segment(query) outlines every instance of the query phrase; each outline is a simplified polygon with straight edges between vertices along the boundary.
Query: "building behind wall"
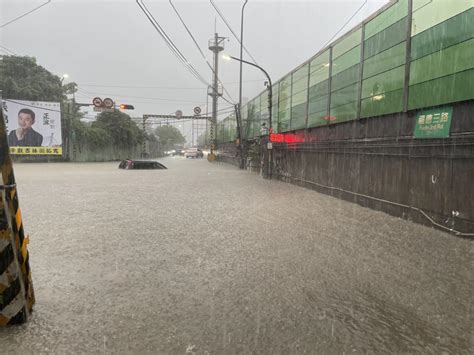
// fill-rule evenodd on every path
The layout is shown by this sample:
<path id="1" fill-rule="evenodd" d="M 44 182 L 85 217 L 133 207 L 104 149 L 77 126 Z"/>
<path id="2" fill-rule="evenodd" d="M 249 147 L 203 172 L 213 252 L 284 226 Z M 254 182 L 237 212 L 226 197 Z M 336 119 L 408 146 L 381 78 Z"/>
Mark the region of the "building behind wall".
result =
<path id="1" fill-rule="evenodd" d="M 274 176 L 371 207 L 430 224 L 434 222 L 444 227 L 472 233 L 474 229 L 474 188 L 472 184 L 474 171 L 474 0 L 399 0 L 393 1 L 274 84 L 272 109 L 274 136 Z M 244 138 L 248 141 L 259 139 L 262 124 L 268 121 L 267 92 L 263 92 L 246 104 L 242 109 Z M 236 132 L 235 116 L 231 115 L 220 124 L 218 138 L 222 152 L 227 155 L 234 155 Z"/>

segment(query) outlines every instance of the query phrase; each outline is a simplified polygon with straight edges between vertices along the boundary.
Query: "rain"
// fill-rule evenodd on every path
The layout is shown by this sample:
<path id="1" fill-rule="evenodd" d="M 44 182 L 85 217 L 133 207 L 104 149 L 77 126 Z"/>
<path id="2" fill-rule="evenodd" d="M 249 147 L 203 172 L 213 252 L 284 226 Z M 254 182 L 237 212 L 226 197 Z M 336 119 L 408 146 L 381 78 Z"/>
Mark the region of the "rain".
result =
<path id="1" fill-rule="evenodd" d="M 0 354 L 66 353 L 198 354 L 474 354 L 472 299 L 473 291 L 474 177 L 474 87 L 474 0 L 271 0 L 102 0 L 98 1 L 30 0 L 0 0 Z"/>

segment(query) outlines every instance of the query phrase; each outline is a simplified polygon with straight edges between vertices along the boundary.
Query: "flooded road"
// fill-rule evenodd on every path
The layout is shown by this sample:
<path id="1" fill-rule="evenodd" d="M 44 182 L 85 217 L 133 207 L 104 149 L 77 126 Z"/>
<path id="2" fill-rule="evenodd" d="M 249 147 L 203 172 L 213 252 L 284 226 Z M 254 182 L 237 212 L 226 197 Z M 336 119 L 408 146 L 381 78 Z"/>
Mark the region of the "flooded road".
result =
<path id="1" fill-rule="evenodd" d="M 168 158 L 162 160 L 170 169 L 151 171 L 126 171 L 117 169 L 118 163 L 84 164 L 15 164 L 26 232 L 31 235 L 30 256 L 37 301 L 33 317 L 27 325 L 0 329 L 0 352 L 23 353 L 53 352 L 92 353 L 248 354 L 329 353 L 403 353 L 472 354 L 473 243 L 442 232 L 289 184 L 263 180 L 256 175 L 225 165 L 210 164 L 206 161 Z"/>

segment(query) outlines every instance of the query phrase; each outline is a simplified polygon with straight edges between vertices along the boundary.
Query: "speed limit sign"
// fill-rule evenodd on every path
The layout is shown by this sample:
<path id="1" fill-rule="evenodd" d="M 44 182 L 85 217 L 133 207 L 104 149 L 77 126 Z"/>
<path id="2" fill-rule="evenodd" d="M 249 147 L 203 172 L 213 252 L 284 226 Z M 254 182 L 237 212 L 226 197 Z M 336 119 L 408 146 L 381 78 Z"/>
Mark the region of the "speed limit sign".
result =
<path id="1" fill-rule="evenodd" d="M 102 103 L 103 103 L 102 99 L 99 97 L 95 97 L 92 102 L 94 103 L 92 104 L 96 107 L 102 107 Z"/>
<path id="2" fill-rule="evenodd" d="M 114 101 L 110 98 L 105 98 L 103 101 L 103 106 L 106 108 L 113 108 L 114 104 Z"/>

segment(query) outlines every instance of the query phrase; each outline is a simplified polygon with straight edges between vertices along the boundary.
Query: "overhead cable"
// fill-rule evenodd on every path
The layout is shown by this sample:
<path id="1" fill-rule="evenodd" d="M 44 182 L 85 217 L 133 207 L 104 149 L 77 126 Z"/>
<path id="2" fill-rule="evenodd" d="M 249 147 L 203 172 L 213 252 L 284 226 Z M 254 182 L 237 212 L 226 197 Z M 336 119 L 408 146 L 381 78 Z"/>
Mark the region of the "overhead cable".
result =
<path id="1" fill-rule="evenodd" d="M 201 106 L 205 106 L 205 104 L 200 103 L 196 101 L 184 100 L 177 100 L 162 98 L 141 97 L 137 96 L 125 96 L 111 93 L 107 93 L 106 96 L 113 96 L 126 99 L 128 98 L 133 99 L 137 99 L 154 100 L 168 102 L 186 103 L 190 103 Z M 77 95 L 92 98 L 99 94 L 106 95 L 104 93 L 94 92 L 88 91 L 77 87 Z M 217 112 L 228 110 L 234 107 L 234 103 L 228 102 L 233 106 L 228 106 L 218 110 Z M 152 104 L 152 102 L 143 102 L 143 101 L 139 103 Z M 140 102 L 135 100 L 134 100 L 134 102 Z"/>
<path id="2" fill-rule="evenodd" d="M 172 2 L 172 0 L 169 0 L 169 2 L 179 19 L 185 28 L 187 32 L 193 41 L 205 62 L 206 62 L 212 73 L 214 74 L 214 69 L 207 59 L 203 51 L 197 42 L 195 38 L 184 21 L 180 14 Z M 234 101 L 233 99 L 219 78 L 218 77 L 218 82 L 222 85 L 223 89 L 227 95 L 230 99 L 230 100 Z"/>
<path id="3" fill-rule="evenodd" d="M 331 39 L 326 42 L 322 47 L 324 48 L 325 47 L 335 39 L 336 37 L 349 23 L 360 11 L 363 7 L 367 4 L 368 0 L 365 0 L 362 4 L 352 15 L 340 29 L 333 35 Z"/>
<path id="4" fill-rule="evenodd" d="M 191 64 L 186 58 L 159 24 L 143 2 L 143 0 L 136 0 L 137 5 L 138 5 L 150 22 L 164 40 L 169 48 L 173 53 L 188 70 L 193 76 L 206 86 L 210 86 L 210 85 Z"/>
<path id="5" fill-rule="evenodd" d="M 130 88 L 153 89 L 179 90 L 202 90 L 202 87 L 180 87 L 158 86 L 146 86 L 124 85 L 114 85 L 92 84 L 85 84 L 81 83 L 77 85 L 79 85 L 82 87 L 95 87 L 118 88 L 125 88 L 129 89 Z M 258 82 L 263 82 L 263 79 L 259 79 L 255 80 L 244 80 L 243 83 Z M 222 82 L 222 84 L 229 85 L 239 84 L 239 81 L 233 81 L 229 82 Z"/>
<path id="6" fill-rule="evenodd" d="M 231 32 L 234 37 L 238 42 L 253 61 L 256 65 L 257 63 L 255 59 L 250 53 L 244 45 L 242 44 L 240 39 L 236 34 L 228 22 L 223 14 L 214 2 L 213 0 L 210 0 L 211 5 L 212 5 L 219 16 L 220 17 Z"/>
<path id="7" fill-rule="evenodd" d="M 28 15 L 46 5 L 50 3 L 52 1 L 50 0 L 49 0 L 44 3 L 33 9 L 15 18 L 1 25 L 0 24 L 0 28 L 6 27 L 8 25 Z"/>
<path id="8" fill-rule="evenodd" d="M 96 95 L 104 95 L 123 98 L 131 98 L 151 100 L 162 101 L 170 102 L 191 103 L 195 103 L 198 101 L 184 100 L 180 100 L 164 98 L 152 97 L 132 96 L 128 95 L 109 93 L 99 92 L 95 92 L 86 90 L 79 88 L 78 89 L 78 90 L 81 94 L 81 92 L 87 96 L 93 97 Z"/>
<path id="9" fill-rule="evenodd" d="M 6 53 L 9 55 L 17 55 L 17 54 L 6 47 L 2 45 L 0 45 L 0 49 L 1 49 Z"/>

